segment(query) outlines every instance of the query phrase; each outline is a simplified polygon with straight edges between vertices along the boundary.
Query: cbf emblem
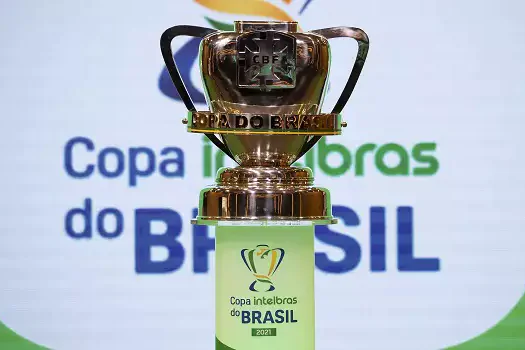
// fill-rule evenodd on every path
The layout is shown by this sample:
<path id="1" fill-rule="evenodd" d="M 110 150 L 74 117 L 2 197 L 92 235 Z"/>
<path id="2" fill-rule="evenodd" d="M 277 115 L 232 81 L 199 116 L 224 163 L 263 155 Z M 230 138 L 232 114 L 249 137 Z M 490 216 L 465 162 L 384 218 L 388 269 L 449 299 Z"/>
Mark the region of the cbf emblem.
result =
<path id="1" fill-rule="evenodd" d="M 247 267 L 256 279 L 249 287 L 250 290 L 254 292 L 269 292 L 275 290 L 275 287 L 271 279 L 279 267 L 285 255 L 284 249 L 278 248 L 270 249 L 268 245 L 257 245 L 255 249 L 243 249 L 241 252 L 241 256 Z"/>
<path id="2" fill-rule="evenodd" d="M 239 87 L 248 88 L 254 88 L 266 90 L 281 88 L 294 88 L 296 77 L 295 71 L 296 63 L 296 46 L 295 37 L 282 32 L 272 31 L 259 31 L 257 32 L 250 32 L 239 36 L 237 40 L 237 58 L 238 62 L 237 77 L 237 83 Z"/>

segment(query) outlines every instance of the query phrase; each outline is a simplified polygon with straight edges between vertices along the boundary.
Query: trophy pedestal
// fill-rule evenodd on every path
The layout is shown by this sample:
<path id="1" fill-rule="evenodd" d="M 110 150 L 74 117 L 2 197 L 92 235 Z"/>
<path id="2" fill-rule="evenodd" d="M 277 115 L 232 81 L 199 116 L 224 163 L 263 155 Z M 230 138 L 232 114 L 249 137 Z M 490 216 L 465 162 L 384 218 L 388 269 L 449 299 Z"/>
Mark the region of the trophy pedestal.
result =
<path id="1" fill-rule="evenodd" d="M 283 350 L 295 349 L 315 350 L 314 268 L 315 264 L 314 241 L 314 225 L 336 223 L 331 212 L 330 195 L 327 189 L 314 186 L 312 172 L 309 168 L 289 167 L 240 166 L 235 168 L 224 168 L 219 170 L 215 185 L 201 191 L 199 209 L 199 214 L 193 223 L 216 226 L 215 234 L 216 252 L 215 259 L 216 281 L 216 350 L 268 349 Z"/>
<path id="2" fill-rule="evenodd" d="M 216 284 L 216 350 L 265 350 L 269 349 L 282 350 L 298 349 L 303 350 L 315 350 L 314 259 L 314 227 L 311 222 L 301 221 L 274 221 L 260 220 L 243 222 L 235 221 L 220 221 L 216 229 L 216 256 L 215 260 Z"/>

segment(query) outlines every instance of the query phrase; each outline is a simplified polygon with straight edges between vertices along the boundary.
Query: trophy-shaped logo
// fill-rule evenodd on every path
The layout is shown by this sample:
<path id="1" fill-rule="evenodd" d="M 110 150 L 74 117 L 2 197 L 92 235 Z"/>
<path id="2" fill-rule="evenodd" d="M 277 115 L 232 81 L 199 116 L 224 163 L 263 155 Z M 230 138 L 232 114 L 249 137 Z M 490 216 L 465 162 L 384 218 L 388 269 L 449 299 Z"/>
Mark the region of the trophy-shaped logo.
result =
<path id="1" fill-rule="evenodd" d="M 255 279 L 249 287 L 250 290 L 256 292 L 267 292 L 275 290 L 275 287 L 272 280 L 272 277 L 280 266 L 285 255 L 284 249 L 280 248 L 275 248 L 271 249 L 268 245 L 257 245 L 255 249 L 243 249 L 241 252 L 241 256 L 248 269 L 251 271 Z"/>

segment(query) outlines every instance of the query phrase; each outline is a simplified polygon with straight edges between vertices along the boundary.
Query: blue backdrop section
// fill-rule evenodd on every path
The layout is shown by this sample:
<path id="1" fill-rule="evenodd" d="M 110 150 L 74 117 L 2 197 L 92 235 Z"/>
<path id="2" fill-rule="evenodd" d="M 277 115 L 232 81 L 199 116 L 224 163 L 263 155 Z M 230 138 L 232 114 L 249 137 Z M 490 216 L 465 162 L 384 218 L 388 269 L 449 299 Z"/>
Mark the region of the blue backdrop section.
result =
<path id="1" fill-rule="evenodd" d="M 190 75 L 191 69 L 198 57 L 198 53 L 200 42 L 200 38 L 192 38 L 181 47 L 174 55 L 174 59 L 179 69 L 182 78 L 186 83 L 186 88 L 194 103 L 198 103 L 202 104 L 206 103 L 204 94 L 194 85 Z M 180 97 L 173 84 L 166 68 L 164 68 L 161 73 L 159 80 L 159 87 L 160 91 L 167 96 L 180 101 Z"/>

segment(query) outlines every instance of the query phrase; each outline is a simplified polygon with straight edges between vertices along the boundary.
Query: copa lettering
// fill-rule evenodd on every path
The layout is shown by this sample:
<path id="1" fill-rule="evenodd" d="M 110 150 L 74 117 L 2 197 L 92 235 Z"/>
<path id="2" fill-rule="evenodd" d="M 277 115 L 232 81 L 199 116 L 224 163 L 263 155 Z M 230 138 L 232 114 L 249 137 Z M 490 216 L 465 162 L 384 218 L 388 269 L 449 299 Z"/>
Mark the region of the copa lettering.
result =
<path id="1" fill-rule="evenodd" d="M 369 266 L 362 267 L 378 273 L 393 269 L 402 272 L 436 272 L 440 270 L 440 259 L 436 257 L 420 257 L 416 252 L 414 224 L 414 208 L 407 206 L 395 207 L 396 225 L 387 232 L 386 220 L 387 208 L 380 206 L 372 206 L 369 210 L 369 223 L 362 222 L 362 216 L 347 206 L 334 205 L 332 214 L 339 219 L 343 226 L 343 231 L 334 226 L 315 226 L 315 236 L 321 247 L 315 254 L 315 266 L 325 273 L 340 274 L 351 272 L 361 266 L 364 254 L 368 254 Z M 171 273 L 180 270 L 187 258 L 187 252 L 191 250 L 191 269 L 196 273 L 208 273 L 210 263 L 215 247 L 215 240 L 210 234 L 208 226 L 191 225 L 192 242 L 190 246 L 184 246 L 180 240 L 184 225 L 190 226 L 188 218 L 183 219 L 177 211 L 165 208 L 141 208 L 134 211 L 135 259 L 135 271 L 140 274 L 148 274 Z M 92 239 L 96 230 L 104 238 L 117 238 L 125 227 L 124 215 L 116 208 L 104 208 L 95 210 L 90 199 L 84 201 L 83 206 L 71 209 L 65 216 L 66 233 L 74 239 Z M 387 234 L 396 235 L 397 240 L 396 245 L 389 250 L 389 254 L 396 254 L 397 266 L 387 266 Z M 353 230 L 367 224 L 370 245 L 365 247 L 364 238 L 356 235 Z M 335 258 L 322 247 L 336 247 L 343 253 L 341 258 Z M 156 248 L 166 251 L 164 260 L 154 260 L 152 251 Z M 192 217 L 197 216 L 197 210 L 193 209 Z M 75 229 L 74 221 L 81 222 Z M 111 227 L 107 226 L 112 221 Z"/>
<path id="2" fill-rule="evenodd" d="M 164 147 L 158 154 L 149 147 L 131 147 L 124 150 L 116 147 L 97 147 L 91 139 L 84 137 L 74 137 L 67 142 L 64 148 L 64 168 L 68 175 L 76 179 L 88 179 L 98 174 L 104 178 L 111 179 L 123 177 L 127 177 L 128 186 L 136 187 L 139 179 L 148 177 L 157 172 L 164 177 L 169 178 L 184 177 L 184 153 L 179 147 Z"/>
<path id="3" fill-rule="evenodd" d="M 251 300 L 248 298 L 237 298 L 232 296 L 230 299 L 230 301 L 231 305 L 235 305 L 241 307 L 242 307 L 245 305 L 251 305 Z"/>
<path id="4" fill-rule="evenodd" d="M 287 304 L 294 305 L 298 303 L 297 297 L 280 297 L 278 296 L 266 297 L 253 297 L 253 305 L 283 305 Z M 241 298 L 232 296 L 230 299 L 230 304 L 236 306 L 240 307 L 252 305 L 252 300 L 249 298 Z"/>

